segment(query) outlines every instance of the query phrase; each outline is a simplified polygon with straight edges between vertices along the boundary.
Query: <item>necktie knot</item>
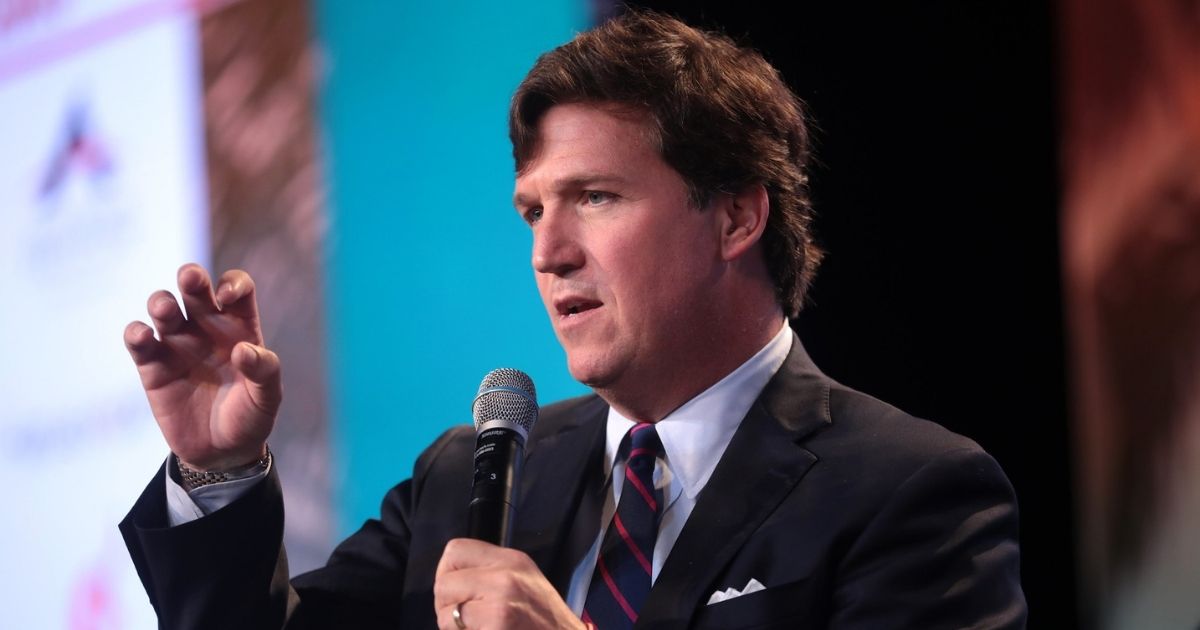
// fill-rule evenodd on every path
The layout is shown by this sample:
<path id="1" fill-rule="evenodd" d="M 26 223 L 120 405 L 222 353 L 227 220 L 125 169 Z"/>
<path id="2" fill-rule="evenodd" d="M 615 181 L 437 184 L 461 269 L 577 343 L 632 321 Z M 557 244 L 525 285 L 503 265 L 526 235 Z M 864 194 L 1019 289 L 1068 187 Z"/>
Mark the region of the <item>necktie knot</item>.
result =
<path id="1" fill-rule="evenodd" d="M 648 470 L 652 472 L 656 459 L 662 455 L 663 448 L 654 425 L 649 423 L 642 423 L 634 426 L 629 432 L 630 448 L 627 460 L 627 467 L 640 472 Z"/>

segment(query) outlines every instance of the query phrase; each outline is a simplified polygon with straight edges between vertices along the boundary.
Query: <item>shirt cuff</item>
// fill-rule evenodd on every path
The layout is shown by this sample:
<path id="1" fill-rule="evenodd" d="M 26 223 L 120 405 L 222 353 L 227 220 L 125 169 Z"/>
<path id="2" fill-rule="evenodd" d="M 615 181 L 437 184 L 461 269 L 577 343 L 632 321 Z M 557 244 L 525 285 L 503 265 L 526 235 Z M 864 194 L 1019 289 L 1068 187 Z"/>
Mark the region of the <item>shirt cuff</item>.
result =
<path id="1" fill-rule="evenodd" d="M 228 505 L 242 496 L 268 475 L 273 464 L 273 459 L 264 470 L 252 476 L 234 480 L 206 485 L 188 492 L 175 479 L 178 473 L 175 468 L 174 455 L 169 455 L 166 463 L 168 474 L 164 475 L 165 480 L 168 518 L 169 526 L 174 527 L 199 519 Z"/>

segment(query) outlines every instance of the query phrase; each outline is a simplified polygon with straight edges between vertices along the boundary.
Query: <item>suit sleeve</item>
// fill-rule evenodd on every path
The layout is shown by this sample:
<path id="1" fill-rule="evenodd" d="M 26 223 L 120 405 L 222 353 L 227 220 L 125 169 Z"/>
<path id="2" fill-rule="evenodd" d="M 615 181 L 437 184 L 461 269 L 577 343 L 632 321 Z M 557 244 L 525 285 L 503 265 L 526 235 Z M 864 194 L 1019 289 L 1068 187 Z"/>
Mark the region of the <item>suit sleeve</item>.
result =
<path id="1" fill-rule="evenodd" d="M 989 628 L 1025 628 L 1026 606 L 1020 584 L 1017 509 L 1014 491 L 997 463 L 977 447 L 946 452 L 917 469 L 896 490 L 851 547 L 840 566 L 830 628 Z"/>
<path id="2" fill-rule="evenodd" d="M 283 518 L 282 499 L 277 476 L 274 472 L 233 503 L 203 518 L 174 527 L 169 527 L 164 486 L 165 466 L 156 475 L 120 525 L 120 529 L 147 594 L 158 616 L 160 628 L 178 629 L 207 628 L 278 628 L 282 626 L 291 596 L 286 558 L 282 546 Z"/>
<path id="3" fill-rule="evenodd" d="M 283 499 L 274 466 L 269 476 L 231 504 L 200 519 L 169 528 L 163 478 L 166 469 L 160 469 L 119 527 L 162 629 L 278 629 L 299 630 L 330 627 L 377 628 L 397 627 L 402 617 L 402 597 L 411 536 L 409 525 L 418 502 L 418 490 L 425 472 L 456 432 L 447 432 L 419 458 L 413 478 L 394 487 L 383 500 L 380 519 L 372 519 L 339 546 L 324 567 L 297 577 L 291 584 L 283 542 Z"/>

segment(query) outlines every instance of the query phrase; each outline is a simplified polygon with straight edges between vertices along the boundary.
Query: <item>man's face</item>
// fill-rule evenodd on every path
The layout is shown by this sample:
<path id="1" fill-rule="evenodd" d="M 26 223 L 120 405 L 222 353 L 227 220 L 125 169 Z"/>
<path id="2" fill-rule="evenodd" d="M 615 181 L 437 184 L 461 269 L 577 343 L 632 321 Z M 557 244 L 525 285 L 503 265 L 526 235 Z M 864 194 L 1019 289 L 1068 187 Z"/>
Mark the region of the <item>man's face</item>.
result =
<path id="1" fill-rule="evenodd" d="M 719 227 L 713 213 L 692 207 L 684 179 L 661 159 L 640 116 L 596 104 L 569 104 L 553 106 L 541 119 L 539 152 L 517 178 L 514 204 L 533 230 L 532 262 L 539 290 L 575 379 L 600 390 L 645 389 L 659 379 L 674 379 L 687 372 L 686 357 L 694 355 L 694 344 L 712 343 L 717 323 L 709 316 L 714 275 L 719 272 Z"/>

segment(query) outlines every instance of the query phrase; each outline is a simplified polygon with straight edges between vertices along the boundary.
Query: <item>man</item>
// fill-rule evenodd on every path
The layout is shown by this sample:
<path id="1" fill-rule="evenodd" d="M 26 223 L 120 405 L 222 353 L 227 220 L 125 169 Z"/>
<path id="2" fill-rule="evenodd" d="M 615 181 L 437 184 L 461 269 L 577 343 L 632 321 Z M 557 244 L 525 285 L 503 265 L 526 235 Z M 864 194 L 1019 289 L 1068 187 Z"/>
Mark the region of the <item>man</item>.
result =
<path id="1" fill-rule="evenodd" d="M 164 627 L 351 628 L 818 627 L 906 628 L 1023 627 L 1026 609 L 1019 585 L 1015 498 L 999 466 L 972 442 L 829 380 L 811 363 L 786 321 L 799 310 L 821 254 L 812 241 L 804 168 L 809 144 L 800 103 L 760 55 L 662 16 L 631 12 L 541 57 L 515 94 L 509 119 L 517 170 L 514 205 L 532 230 L 536 282 L 573 374 L 596 394 L 546 407 L 530 437 L 511 550 L 464 538 L 474 435 L 468 427 L 447 431 L 417 462 L 413 477 L 388 493 L 380 515 L 337 548 L 326 567 L 288 582 L 282 539 L 282 502 L 266 444 L 281 395 L 278 357 L 262 346 L 251 278 L 235 270 L 213 282 L 192 264 L 178 273 L 187 319 L 168 292 L 152 294 L 148 308 L 160 340 L 146 324 L 132 323 L 124 335 L 173 456 L 121 526 L 132 556 Z"/>

